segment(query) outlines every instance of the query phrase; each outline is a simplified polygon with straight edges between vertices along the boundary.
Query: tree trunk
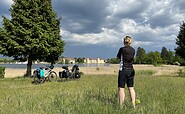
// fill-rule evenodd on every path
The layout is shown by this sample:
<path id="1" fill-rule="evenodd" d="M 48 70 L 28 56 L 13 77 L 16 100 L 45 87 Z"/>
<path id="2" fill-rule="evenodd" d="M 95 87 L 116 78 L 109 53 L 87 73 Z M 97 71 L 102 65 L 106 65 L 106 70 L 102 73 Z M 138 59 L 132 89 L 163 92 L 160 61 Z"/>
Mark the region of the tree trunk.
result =
<path id="1" fill-rule="evenodd" d="M 32 59 L 29 55 L 28 60 L 27 67 L 26 76 L 30 77 L 32 72 L 31 70 L 32 68 Z"/>

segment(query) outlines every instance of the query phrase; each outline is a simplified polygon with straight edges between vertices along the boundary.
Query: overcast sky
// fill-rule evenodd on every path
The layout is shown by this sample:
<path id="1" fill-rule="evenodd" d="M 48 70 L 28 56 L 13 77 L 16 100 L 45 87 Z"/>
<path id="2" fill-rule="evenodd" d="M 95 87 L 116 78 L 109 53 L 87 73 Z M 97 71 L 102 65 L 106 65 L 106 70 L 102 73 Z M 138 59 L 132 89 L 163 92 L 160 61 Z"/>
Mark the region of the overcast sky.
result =
<path id="1" fill-rule="evenodd" d="M 123 44 L 123 39 L 127 34 L 133 38 L 133 42 L 132 46 L 137 50 L 138 46 L 144 48 L 146 52 L 153 51 L 161 51 L 162 47 L 165 47 L 173 51 L 177 44 L 175 44 L 177 35 L 178 35 L 180 23 L 185 20 L 185 0 L 121 0 L 53 0 L 52 2 L 54 10 L 58 13 L 58 17 L 62 17 L 61 26 L 61 31 L 62 39 L 66 42 L 65 51 L 62 56 L 71 57 L 89 57 L 94 58 L 98 57 L 103 58 L 111 58 L 116 56 L 118 50 Z M 2 14 L 11 19 L 9 9 L 12 3 L 12 0 L 0 0 L 0 22 L 2 22 Z"/>

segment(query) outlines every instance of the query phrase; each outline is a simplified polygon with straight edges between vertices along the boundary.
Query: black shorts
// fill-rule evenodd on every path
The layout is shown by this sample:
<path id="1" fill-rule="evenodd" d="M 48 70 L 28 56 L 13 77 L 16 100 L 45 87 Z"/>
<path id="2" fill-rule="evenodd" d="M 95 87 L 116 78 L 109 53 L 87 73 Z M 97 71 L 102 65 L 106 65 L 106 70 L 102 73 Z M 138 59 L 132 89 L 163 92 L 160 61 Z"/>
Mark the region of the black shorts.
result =
<path id="1" fill-rule="evenodd" d="M 127 87 L 133 87 L 134 85 L 134 77 L 135 73 L 134 69 L 124 69 L 123 71 L 119 71 L 118 78 L 118 87 L 125 88 L 125 84 L 127 84 Z"/>

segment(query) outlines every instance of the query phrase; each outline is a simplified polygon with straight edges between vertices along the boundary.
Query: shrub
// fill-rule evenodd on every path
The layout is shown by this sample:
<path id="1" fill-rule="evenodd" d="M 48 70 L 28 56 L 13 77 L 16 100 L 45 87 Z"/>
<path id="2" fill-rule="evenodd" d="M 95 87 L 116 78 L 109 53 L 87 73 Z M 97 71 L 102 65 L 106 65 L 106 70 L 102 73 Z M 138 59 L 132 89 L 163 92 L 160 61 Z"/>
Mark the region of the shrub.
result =
<path id="1" fill-rule="evenodd" d="M 0 67 L 0 78 L 4 78 L 5 72 L 5 67 Z"/>
<path id="2" fill-rule="evenodd" d="M 96 70 L 99 71 L 100 69 L 101 68 L 97 67 Z"/>
<path id="3" fill-rule="evenodd" d="M 180 62 L 181 67 L 182 66 L 185 66 L 185 60 L 184 60 Z"/>
<path id="4" fill-rule="evenodd" d="M 159 66 L 158 65 L 157 62 L 154 62 L 153 65 L 155 67 Z"/>

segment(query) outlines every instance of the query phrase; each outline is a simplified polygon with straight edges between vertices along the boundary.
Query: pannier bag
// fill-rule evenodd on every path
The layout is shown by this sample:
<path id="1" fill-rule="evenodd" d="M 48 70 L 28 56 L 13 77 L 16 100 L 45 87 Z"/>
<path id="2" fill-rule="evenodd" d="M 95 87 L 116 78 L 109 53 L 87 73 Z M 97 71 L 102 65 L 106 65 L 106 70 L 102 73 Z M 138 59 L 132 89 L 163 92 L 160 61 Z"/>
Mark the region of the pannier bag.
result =
<path id="1" fill-rule="evenodd" d="M 75 78 L 80 78 L 80 74 L 78 65 L 74 65 L 72 68 L 72 72 L 74 72 L 75 76 Z"/>
<path id="2" fill-rule="evenodd" d="M 38 77 L 39 78 L 44 77 L 44 72 L 43 68 L 36 68 L 35 72 L 34 70 L 34 75 Z"/>
<path id="3" fill-rule="evenodd" d="M 42 69 L 40 69 L 40 77 L 44 77 L 44 70 Z"/>
<path id="4" fill-rule="evenodd" d="M 63 69 L 65 69 L 61 72 L 59 72 L 59 77 L 62 78 L 68 78 L 71 74 L 69 70 L 68 66 L 62 66 Z"/>

